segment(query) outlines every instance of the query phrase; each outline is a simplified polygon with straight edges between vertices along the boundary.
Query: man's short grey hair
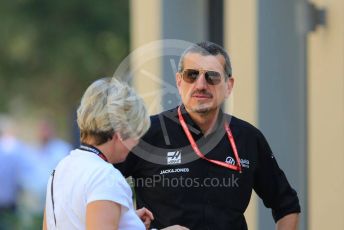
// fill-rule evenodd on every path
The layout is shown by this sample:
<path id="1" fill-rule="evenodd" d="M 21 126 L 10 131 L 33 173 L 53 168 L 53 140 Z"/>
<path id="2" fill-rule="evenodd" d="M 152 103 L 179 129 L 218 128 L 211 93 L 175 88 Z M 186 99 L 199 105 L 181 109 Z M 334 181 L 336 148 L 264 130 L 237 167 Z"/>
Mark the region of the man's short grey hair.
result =
<path id="1" fill-rule="evenodd" d="M 113 134 L 118 133 L 123 139 L 132 138 L 141 138 L 148 129 L 150 125 L 150 121 L 149 116 L 142 99 L 138 96 L 132 88 L 126 84 L 115 79 L 105 78 L 96 81 L 89 86 L 85 92 L 81 100 L 81 103 L 77 111 L 77 122 L 80 129 L 80 138 L 82 143 L 89 138 L 91 138 L 95 141 L 97 145 L 103 144 L 112 138 Z"/>
<path id="2" fill-rule="evenodd" d="M 182 55 L 179 62 L 178 67 L 178 72 L 183 72 L 184 68 L 183 64 L 185 56 L 190 53 L 196 53 L 204 56 L 213 55 L 211 56 L 221 55 L 224 57 L 225 61 L 224 71 L 227 77 L 231 77 L 232 75 L 232 69 L 230 59 L 228 54 L 224 49 L 224 48 L 214 43 L 207 41 L 203 41 L 205 42 L 200 42 L 192 45 L 185 50 Z"/>

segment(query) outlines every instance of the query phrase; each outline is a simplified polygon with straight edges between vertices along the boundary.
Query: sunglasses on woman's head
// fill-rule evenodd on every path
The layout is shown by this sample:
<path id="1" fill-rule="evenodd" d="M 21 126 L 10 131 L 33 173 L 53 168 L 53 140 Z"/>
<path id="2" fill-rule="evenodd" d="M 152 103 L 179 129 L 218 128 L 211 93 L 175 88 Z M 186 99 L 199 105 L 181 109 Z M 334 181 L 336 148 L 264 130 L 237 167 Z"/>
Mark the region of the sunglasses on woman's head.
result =
<path id="1" fill-rule="evenodd" d="M 198 78 L 201 74 L 204 74 L 205 79 L 208 84 L 211 85 L 216 85 L 220 83 L 221 81 L 221 75 L 219 72 L 215 71 L 205 70 L 187 69 L 185 69 L 184 71 L 183 69 L 182 76 L 183 80 L 188 83 L 194 83 Z"/>

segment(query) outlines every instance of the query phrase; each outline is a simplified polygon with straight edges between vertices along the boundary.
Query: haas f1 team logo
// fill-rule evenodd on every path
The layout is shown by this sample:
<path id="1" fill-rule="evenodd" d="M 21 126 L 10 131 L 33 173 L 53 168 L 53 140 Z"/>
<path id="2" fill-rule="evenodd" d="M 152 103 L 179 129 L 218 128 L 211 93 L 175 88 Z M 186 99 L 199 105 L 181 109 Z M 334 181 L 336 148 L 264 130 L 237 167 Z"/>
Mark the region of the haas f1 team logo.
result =
<path id="1" fill-rule="evenodd" d="M 240 163 L 242 167 L 247 168 L 249 168 L 250 164 L 250 161 L 246 159 L 240 159 Z M 234 159 L 235 158 L 233 158 L 229 156 L 228 156 L 225 161 L 227 163 L 233 165 L 237 164 L 236 163 Z"/>
<path id="2" fill-rule="evenodd" d="M 176 151 L 172 152 L 167 152 L 167 164 L 180 164 L 181 162 L 181 151 Z"/>

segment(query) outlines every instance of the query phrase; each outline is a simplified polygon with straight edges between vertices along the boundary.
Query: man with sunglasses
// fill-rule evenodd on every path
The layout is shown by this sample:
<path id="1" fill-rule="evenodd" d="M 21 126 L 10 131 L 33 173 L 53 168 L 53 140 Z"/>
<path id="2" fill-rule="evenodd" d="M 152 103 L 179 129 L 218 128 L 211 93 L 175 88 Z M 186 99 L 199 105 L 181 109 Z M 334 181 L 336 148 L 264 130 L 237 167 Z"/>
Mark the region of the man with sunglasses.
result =
<path id="1" fill-rule="evenodd" d="M 285 175 L 278 165 L 266 140 L 260 131 L 248 123 L 233 116 L 224 113 L 221 108 L 224 102 L 230 95 L 234 84 L 229 56 L 223 48 L 211 42 L 201 42 L 190 47 L 182 54 L 176 75 L 176 83 L 182 102 L 180 106 L 151 117 L 151 127 L 139 144 L 128 157 L 125 163 L 116 167 L 120 169 L 125 176 L 132 176 L 135 189 L 138 208 L 146 207 L 154 213 L 155 219 L 152 223 L 153 227 L 158 228 L 178 224 L 197 230 L 208 229 L 224 230 L 231 229 L 247 229 L 244 213 L 250 201 L 252 189 L 260 196 L 266 207 L 271 208 L 277 229 L 296 229 L 300 210 L 299 200 L 296 193 L 289 184 Z"/>

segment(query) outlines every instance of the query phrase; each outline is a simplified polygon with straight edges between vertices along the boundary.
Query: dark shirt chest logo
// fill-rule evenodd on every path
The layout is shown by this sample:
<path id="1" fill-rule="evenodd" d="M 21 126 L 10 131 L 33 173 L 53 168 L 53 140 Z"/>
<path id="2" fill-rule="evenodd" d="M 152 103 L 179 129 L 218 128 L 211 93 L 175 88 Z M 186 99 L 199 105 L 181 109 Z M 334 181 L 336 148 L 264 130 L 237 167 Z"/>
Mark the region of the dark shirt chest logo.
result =
<path id="1" fill-rule="evenodd" d="M 242 159 L 242 157 L 240 160 L 241 166 L 245 168 L 249 168 L 250 166 L 250 161 L 246 159 Z M 232 165 L 235 165 L 236 163 L 234 158 L 230 156 L 228 156 L 227 158 L 226 156 L 225 162 Z"/>
<path id="2" fill-rule="evenodd" d="M 167 164 L 170 165 L 177 164 L 181 164 L 181 151 L 178 150 L 176 151 L 167 152 Z"/>

